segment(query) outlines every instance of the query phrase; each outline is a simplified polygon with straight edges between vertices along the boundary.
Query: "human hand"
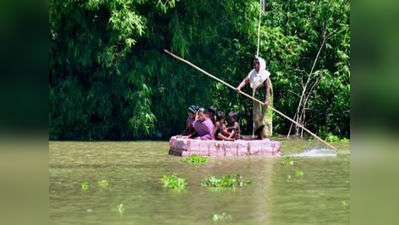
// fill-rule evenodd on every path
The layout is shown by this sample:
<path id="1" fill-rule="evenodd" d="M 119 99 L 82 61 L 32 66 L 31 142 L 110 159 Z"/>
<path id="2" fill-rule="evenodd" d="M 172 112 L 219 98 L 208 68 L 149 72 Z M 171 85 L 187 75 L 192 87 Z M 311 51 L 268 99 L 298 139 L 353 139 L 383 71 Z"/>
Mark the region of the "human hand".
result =
<path id="1" fill-rule="evenodd" d="M 267 108 L 269 103 L 267 99 L 263 104 L 264 107 Z"/>

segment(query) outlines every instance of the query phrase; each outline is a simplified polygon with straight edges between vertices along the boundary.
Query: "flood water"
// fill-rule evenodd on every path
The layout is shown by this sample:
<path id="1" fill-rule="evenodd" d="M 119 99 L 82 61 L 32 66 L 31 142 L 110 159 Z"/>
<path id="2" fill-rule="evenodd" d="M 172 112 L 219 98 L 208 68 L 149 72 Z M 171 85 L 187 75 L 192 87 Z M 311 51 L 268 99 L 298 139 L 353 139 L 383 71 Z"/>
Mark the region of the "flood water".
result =
<path id="1" fill-rule="evenodd" d="M 182 157 L 168 156 L 169 142 L 49 142 L 49 216 L 50 224 L 182 224 L 273 224 L 350 224 L 350 144 L 334 144 L 339 149 L 336 157 L 327 156 L 311 157 L 293 157 L 294 165 L 282 164 L 284 158 L 266 158 L 261 156 L 212 158 L 205 164 L 197 165 L 182 163 Z M 201 187 L 200 180 L 211 175 L 220 176 L 237 174 L 242 173 L 244 180 L 252 180 L 252 185 L 234 189 L 228 188 L 220 189 Z M 174 173 L 187 179 L 188 185 L 185 191 L 177 192 L 163 188 L 159 180 L 162 175 Z M 280 139 L 282 143 L 282 155 L 291 155 L 300 153 L 315 146 L 305 141 Z M 227 219 L 214 221 L 211 215 L 230 215 Z M 302 177 L 298 171 L 303 171 Z"/>

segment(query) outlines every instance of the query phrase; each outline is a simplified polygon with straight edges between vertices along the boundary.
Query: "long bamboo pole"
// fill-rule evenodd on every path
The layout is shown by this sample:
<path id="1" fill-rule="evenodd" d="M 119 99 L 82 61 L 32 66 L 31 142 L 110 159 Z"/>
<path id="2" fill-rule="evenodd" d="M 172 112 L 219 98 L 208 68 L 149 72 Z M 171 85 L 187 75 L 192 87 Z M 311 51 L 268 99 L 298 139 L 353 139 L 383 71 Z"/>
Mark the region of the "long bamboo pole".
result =
<path id="1" fill-rule="evenodd" d="M 237 89 L 233 86 L 213 75 L 209 73 L 190 62 L 172 53 L 165 49 L 164 51 L 171 56 L 187 64 L 203 73 L 208 76 L 222 83 L 230 88 L 234 90 L 236 90 Z M 281 116 L 294 123 L 300 127 L 314 137 L 329 147 L 337 151 L 337 149 L 325 141 L 309 130 L 300 124 L 284 114 L 276 109 L 270 106 L 267 107 L 269 108 Z M 240 91 L 239 93 L 261 104 L 263 104 L 263 102 L 251 96 L 244 92 Z"/>

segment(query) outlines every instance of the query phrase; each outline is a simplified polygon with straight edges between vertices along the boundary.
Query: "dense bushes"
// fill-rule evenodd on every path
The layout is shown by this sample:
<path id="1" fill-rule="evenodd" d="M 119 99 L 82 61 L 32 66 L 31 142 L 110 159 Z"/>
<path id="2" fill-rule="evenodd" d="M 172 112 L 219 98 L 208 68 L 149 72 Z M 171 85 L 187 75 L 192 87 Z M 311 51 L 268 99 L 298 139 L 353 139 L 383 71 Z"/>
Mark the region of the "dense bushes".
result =
<path id="1" fill-rule="evenodd" d="M 251 61 L 256 52 L 258 12 L 259 1 L 222 0 L 218 1 L 176 0 L 68 0 L 58 1 L 50 0 L 49 33 L 49 56 L 50 60 L 49 91 L 49 117 L 50 139 L 120 139 L 165 137 L 181 132 L 185 124 L 186 108 L 192 104 L 208 106 L 212 104 L 227 111 L 235 110 L 240 112 L 243 131 L 251 130 L 252 102 L 185 65 L 164 54 L 162 49 L 168 49 L 234 85 L 238 85 L 251 68 Z M 275 107 L 290 116 L 300 115 L 300 121 L 319 134 L 333 133 L 343 137 L 349 137 L 350 99 L 350 37 L 349 22 L 350 6 L 348 0 L 290 1 L 269 0 L 262 21 L 261 56 L 266 59 L 268 68 L 272 73 L 275 97 Z M 275 115 L 275 133 L 287 134 L 291 123 Z M 305 104 L 299 102 L 303 91 L 309 93 Z M 321 47 L 320 53 L 316 63 L 314 62 Z M 304 88 L 309 78 L 309 86 Z M 244 91 L 250 92 L 248 86 Z"/>

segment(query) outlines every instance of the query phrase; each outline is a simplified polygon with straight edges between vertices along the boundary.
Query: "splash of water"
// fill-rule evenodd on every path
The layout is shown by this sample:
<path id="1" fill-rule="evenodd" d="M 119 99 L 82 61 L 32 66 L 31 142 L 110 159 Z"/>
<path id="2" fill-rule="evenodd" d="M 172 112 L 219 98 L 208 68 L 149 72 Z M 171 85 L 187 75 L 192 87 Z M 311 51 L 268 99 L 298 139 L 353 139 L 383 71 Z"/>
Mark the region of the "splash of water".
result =
<path id="1" fill-rule="evenodd" d="M 326 149 L 322 148 L 320 149 L 310 149 L 303 151 L 305 152 L 290 155 L 290 157 L 335 157 L 337 156 L 337 152 L 331 149 Z"/>

